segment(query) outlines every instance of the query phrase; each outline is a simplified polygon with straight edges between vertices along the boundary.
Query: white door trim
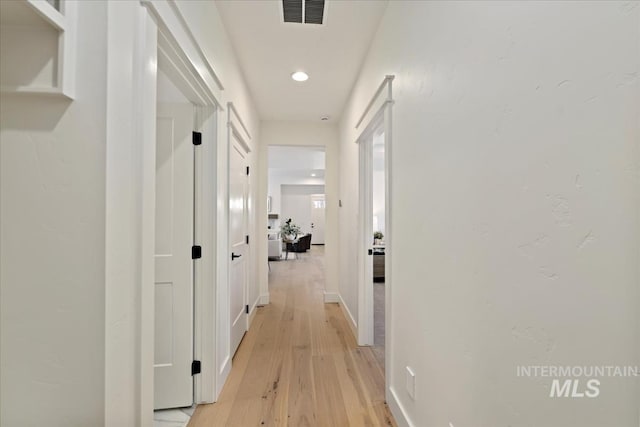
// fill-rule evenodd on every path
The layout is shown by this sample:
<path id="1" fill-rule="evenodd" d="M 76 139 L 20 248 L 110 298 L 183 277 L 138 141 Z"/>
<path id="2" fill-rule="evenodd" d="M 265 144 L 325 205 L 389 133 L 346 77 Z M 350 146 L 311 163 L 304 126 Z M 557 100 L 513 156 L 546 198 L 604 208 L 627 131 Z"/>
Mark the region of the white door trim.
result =
<path id="1" fill-rule="evenodd" d="M 385 336 L 385 394 L 387 401 L 391 401 L 392 397 L 389 386 L 392 382 L 392 372 L 390 368 L 393 364 L 391 349 L 393 340 L 392 319 L 392 289 L 393 283 L 392 260 L 393 253 L 392 206 L 391 202 L 392 198 L 392 110 L 393 102 L 392 84 L 394 76 L 388 74 L 380 85 L 357 123 L 356 128 L 363 126 L 363 130 L 355 142 L 359 144 L 367 138 L 371 137 L 374 131 L 382 126 L 384 130 L 385 168 Z M 359 345 L 372 345 L 374 336 L 373 313 L 373 290 L 371 284 L 365 282 L 367 275 L 365 270 L 370 263 L 364 262 L 364 257 L 368 256 L 366 251 L 371 247 L 371 237 L 369 231 L 372 227 L 373 213 L 364 206 L 371 206 L 371 192 L 366 190 L 370 189 L 372 184 L 372 161 L 371 156 L 359 155 L 363 160 L 359 172 L 359 202 L 358 273 L 358 309 L 357 340 Z M 365 150 L 361 145 L 360 150 Z"/>
<path id="2" fill-rule="evenodd" d="M 156 166 L 156 127 L 157 71 L 144 66 L 150 63 L 157 63 L 157 25 L 148 13 L 142 12 L 140 18 L 141 24 L 139 30 L 140 43 L 138 47 L 140 51 L 138 66 L 139 84 L 137 90 L 140 101 L 140 111 L 145 112 L 139 122 L 138 134 L 142 145 L 140 154 L 142 167 L 140 185 L 141 199 L 141 219 L 140 250 L 141 254 L 140 297 L 139 305 L 140 309 L 140 388 L 139 395 L 140 403 L 139 413 L 140 425 L 151 425 L 153 417 L 154 379 L 154 318 L 155 306 L 154 302 L 155 284 L 155 192 Z"/>
<path id="3" fill-rule="evenodd" d="M 217 338 L 215 327 L 217 321 L 214 306 L 216 299 L 216 291 L 215 280 L 218 260 L 215 239 L 217 232 L 217 196 L 216 192 L 217 172 L 217 127 L 218 109 L 212 105 L 197 105 L 196 110 L 196 130 L 202 133 L 202 144 L 197 148 L 200 154 L 196 157 L 195 172 L 195 194 L 196 205 L 194 209 L 194 244 L 202 247 L 202 257 L 194 266 L 194 359 L 201 361 L 201 375 L 194 375 L 194 403 L 211 403 L 217 398 L 216 385 L 221 379 L 217 376 L 215 351 Z"/>

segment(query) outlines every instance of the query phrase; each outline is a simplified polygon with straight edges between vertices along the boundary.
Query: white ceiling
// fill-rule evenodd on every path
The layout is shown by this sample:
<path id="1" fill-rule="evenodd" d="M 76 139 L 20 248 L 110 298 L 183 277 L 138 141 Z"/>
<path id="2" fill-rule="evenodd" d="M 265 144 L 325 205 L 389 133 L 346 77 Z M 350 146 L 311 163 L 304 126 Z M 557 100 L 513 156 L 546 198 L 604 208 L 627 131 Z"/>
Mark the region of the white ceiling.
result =
<path id="1" fill-rule="evenodd" d="M 326 1 L 323 25 L 284 23 L 282 16 L 282 0 L 250 0 L 242 1 L 218 0 L 217 4 L 226 28 L 229 34 L 248 85 L 262 119 L 269 120 L 317 120 L 326 115 L 335 120 L 339 118 L 373 36 L 387 4 L 386 0 L 367 1 L 345 0 Z M 309 80 L 303 83 L 292 81 L 290 74 L 301 69 L 310 75 Z"/>

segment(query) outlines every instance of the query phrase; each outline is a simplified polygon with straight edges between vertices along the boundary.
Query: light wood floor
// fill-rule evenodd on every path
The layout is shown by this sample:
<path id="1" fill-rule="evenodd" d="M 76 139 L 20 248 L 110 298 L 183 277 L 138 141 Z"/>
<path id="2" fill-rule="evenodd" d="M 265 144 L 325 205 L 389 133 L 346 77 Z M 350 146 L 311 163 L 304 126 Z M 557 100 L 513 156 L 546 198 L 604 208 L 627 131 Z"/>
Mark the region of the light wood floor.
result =
<path id="1" fill-rule="evenodd" d="M 323 304 L 323 289 L 324 285 L 322 247 L 313 246 L 311 253 L 300 254 L 297 260 L 271 262 L 270 283 L 270 305 L 260 308 L 233 361 L 233 368 L 217 403 L 198 406 L 188 427 L 233 426 L 245 427 L 258 426 L 289 426 L 293 427 L 316 426 L 396 426 L 392 416 L 384 401 L 384 373 L 370 348 L 358 346 L 338 304 Z"/>

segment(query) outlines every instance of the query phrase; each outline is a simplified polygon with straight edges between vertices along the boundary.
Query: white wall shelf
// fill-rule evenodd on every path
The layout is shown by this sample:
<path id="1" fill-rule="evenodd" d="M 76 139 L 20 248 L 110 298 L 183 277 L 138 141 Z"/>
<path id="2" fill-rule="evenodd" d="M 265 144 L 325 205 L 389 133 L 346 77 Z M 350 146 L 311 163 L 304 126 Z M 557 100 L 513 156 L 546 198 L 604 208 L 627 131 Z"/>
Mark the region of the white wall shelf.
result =
<path id="1" fill-rule="evenodd" d="M 41 0 L 17 0 L 13 1 L 0 1 L 0 92 L 11 93 L 62 96 L 74 98 L 76 3 L 65 0 L 53 1 Z"/>

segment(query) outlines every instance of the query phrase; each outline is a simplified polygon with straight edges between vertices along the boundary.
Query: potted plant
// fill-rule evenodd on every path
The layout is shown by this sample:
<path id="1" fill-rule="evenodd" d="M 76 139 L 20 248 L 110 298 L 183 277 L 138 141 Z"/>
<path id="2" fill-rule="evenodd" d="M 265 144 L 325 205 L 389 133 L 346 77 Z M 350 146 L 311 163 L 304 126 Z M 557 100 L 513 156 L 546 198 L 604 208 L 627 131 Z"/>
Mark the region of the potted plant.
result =
<path id="1" fill-rule="evenodd" d="M 281 232 L 285 239 L 291 241 L 295 240 L 297 236 L 301 230 L 297 224 L 293 223 L 290 217 L 281 227 Z"/>
<path id="2" fill-rule="evenodd" d="M 382 232 L 380 231 L 376 231 L 373 233 L 374 241 L 374 245 L 379 245 L 383 244 L 383 240 L 384 236 Z"/>

